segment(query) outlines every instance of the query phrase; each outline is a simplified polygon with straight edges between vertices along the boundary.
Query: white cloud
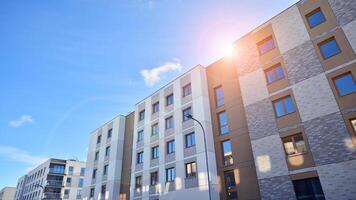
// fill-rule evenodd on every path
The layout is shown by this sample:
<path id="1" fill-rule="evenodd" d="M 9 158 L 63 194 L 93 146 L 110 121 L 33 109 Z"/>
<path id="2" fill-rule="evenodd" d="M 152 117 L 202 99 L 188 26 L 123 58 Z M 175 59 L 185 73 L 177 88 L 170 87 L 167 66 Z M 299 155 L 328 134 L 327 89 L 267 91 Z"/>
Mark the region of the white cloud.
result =
<path id="1" fill-rule="evenodd" d="M 143 76 L 146 86 L 152 86 L 161 80 L 162 73 L 163 74 L 172 71 L 179 71 L 183 68 L 182 67 L 178 60 L 174 60 L 174 62 L 168 62 L 160 66 L 150 69 L 145 69 L 141 70 L 141 75 Z"/>
<path id="2" fill-rule="evenodd" d="M 11 127 L 15 127 L 16 128 L 21 126 L 25 123 L 32 123 L 33 121 L 33 117 L 29 115 L 22 115 L 20 118 L 9 122 L 9 124 Z"/>
<path id="3" fill-rule="evenodd" d="M 19 149 L 15 147 L 10 146 L 6 146 L 0 145 L 0 157 L 1 157 L 14 161 L 22 163 L 33 166 L 36 166 L 46 161 L 49 158 L 44 157 L 31 155 L 26 151 Z"/>

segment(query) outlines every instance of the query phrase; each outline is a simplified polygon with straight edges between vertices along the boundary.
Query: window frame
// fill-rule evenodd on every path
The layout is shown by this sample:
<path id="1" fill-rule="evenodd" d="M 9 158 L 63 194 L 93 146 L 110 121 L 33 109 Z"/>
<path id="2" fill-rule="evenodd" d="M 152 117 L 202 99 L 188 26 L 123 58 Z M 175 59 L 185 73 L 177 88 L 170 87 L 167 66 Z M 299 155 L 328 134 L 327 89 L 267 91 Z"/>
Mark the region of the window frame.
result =
<path id="1" fill-rule="evenodd" d="M 110 155 L 110 145 L 108 146 L 106 146 L 105 151 L 105 157 L 111 156 Z"/>
<path id="2" fill-rule="evenodd" d="M 166 96 L 166 106 L 169 106 L 174 104 L 174 93 L 170 93 L 170 94 Z M 170 100 L 171 98 L 171 102 Z"/>
<path id="3" fill-rule="evenodd" d="M 151 130 L 151 137 L 159 134 L 159 126 L 158 122 L 153 124 L 152 123 Z"/>
<path id="4" fill-rule="evenodd" d="M 137 153 L 136 164 L 142 164 L 143 162 L 143 153 L 145 152 L 142 151 Z"/>
<path id="5" fill-rule="evenodd" d="M 185 140 L 184 138 L 185 144 L 185 148 L 186 148 L 194 147 L 196 145 L 195 132 L 190 132 L 192 133 L 185 134 L 184 136 Z M 188 142 L 188 138 L 190 138 L 190 142 Z"/>
<path id="6" fill-rule="evenodd" d="M 285 73 L 281 63 L 279 63 L 277 64 L 272 66 L 264 70 L 264 72 L 267 84 L 268 85 L 272 84 L 276 82 L 285 78 Z M 280 67 L 283 73 L 283 77 L 279 78 L 278 79 L 278 74 L 276 70 L 276 69 Z M 268 76 L 268 72 L 272 72 L 274 77 L 275 77 L 275 79 L 271 81 L 269 80 Z"/>
<path id="7" fill-rule="evenodd" d="M 176 177 L 175 167 L 169 167 L 171 168 L 166 168 L 166 182 L 174 182 Z M 172 173 L 169 173 L 170 172 Z M 171 178 L 173 179 L 170 179 Z"/>
<path id="8" fill-rule="evenodd" d="M 185 122 L 190 120 L 190 118 L 186 117 L 186 116 L 185 112 L 189 110 L 191 111 L 187 114 L 193 115 L 192 114 L 192 107 L 190 106 L 182 110 L 182 118 L 183 116 L 182 121 Z"/>
<path id="9" fill-rule="evenodd" d="M 175 153 L 175 139 L 173 139 L 171 140 L 166 142 L 166 147 L 167 151 L 166 149 L 167 156 L 169 154 L 171 154 Z M 171 149 L 168 147 L 172 146 L 172 151 L 168 151 Z M 169 144 L 174 144 L 172 145 Z"/>
<path id="10" fill-rule="evenodd" d="M 339 97 L 344 97 L 351 94 L 356 93 L 356 90 L 346 94 L 342 95 L 341 94 L 338 87 L 337 88 L 336 80 L 340 78 L 345 76 L 350 75 L 353 82 L 356 84 L 356 81 L 351 71 L 347 71 L 349 72 L 346 72 L 332 78 L 333 83 L 335 88 L 337 92 Z"/>
<path id="11" fill-rule="evenodd" d="M 192 178 L 196 177 L 197 171 L 196 161 L 192 161 L 192 162 L 185 163 L 185 172 L 186 178 Z M 188 173 L 188 172 L 190 168 L 190 173 Z M 193 166 L 194 164 L 194 168 Z"/>
<path id="12" fill-rule="evenodd" d="M 322 41 L 317 44 L 319 51 L 323 59 L 323 60 L 327 60 L 338 55 L 342 53 L 342 51 L 337 41 L 335 36 L 332 36 Z M 322 46 L 334 40 L 339 51 L 335 54 L 328 57 L 325 57 L 325 56 L 322 50 L 321 46 Z"/>
<path id="13" fill-rule="evenodd" d="M 99 159 L 100 153 L 99 149 L 98 151 L 95 151 L 94 157 L 94 161 L 98 161 Z"/>
<path id="14" fill-rule="evenodd" d="M 353 132 L 355 135 L 356 137 L 356 126 L 352 125 L 354 124 L 351 122 L 355 120 L 356 122 L 356 118 L 353 118 L 349 119 L 349 121 L 351 126 L 351 130 L 352 128 Z"/>
<path id="15" fill-rule="evenodd" d="M 100 133 L 97 137 L 97 141 L 96 144 L 100 144 L 101 142 L 102 137 L 101 139 L 102 135 Z"/>
<path id="16" fill-rule="evenodd" d="M 218 108 L 221 107 L 225 105 L 224 90 L 222 86 L 223 85 L 220 85 L 214 88 L 215 106 Z M 222 97 L 218 97 L 218 92 L 217 92 L 220 88 L 222 92 Z M 219 104 L 219 102 L 221 102 L 222 100 L 222 104 Z"/>
<path id="17" fill-rule="evenodd" d="M 310 29 L 312 29 L 326 22 L 327 20 L 324 14 L 321 9 L 321 7 L 319 7 L 317 8 L 305 15 L 306 20 Z M 313 16 L 314 14 L 318 13 L 319 11 L 322 15 L 324 20 L 320 23 L 317 24 L 313 26 L 310 24 L 309 17 Z"/>
<path id="18" fill-rule="evenodd" d="M 233 149 L 231 139 L 228 139 L 221 141 L 221 145 L 223 162 L 223 166 L 226 167 L 234 165 L 233 153 Z M 225 152 L 224 145 L 225 142 L 229 142 L 230 144 L 230 154 L 229 152 Z M 224 155 L 227 154 L 229 155 Z"/>
<path id="19" fill-rule="evenodd" d="M 137 142 L 143 141 L 144 139 L 144 130 L 142 129 L 143 130 L 139 130 L 137 133 Z M 142 134 L 142 138 L 141 136 Z"/>
<path id="20" fill-rule="evenodd" d="M 228 116 L 226 111 L 225 110 L 218 113 L 217 114 L 218 121 L 219 131 L 220 135 L 225 135 L 229 133 L 229 129 Z M 221 118 L 220 118 L 222 114 L 225 114 L 226 122 L 226 124 L 222 124 L 221 122 Z M 224 133 L 223 134 L 222 129 L 226 128 L 227 130 L 228 131 Z"/>
<path id="21" fill-rule="evenodd" d="M 141 176 L 136 176 L 135 179 L 135 189 L 141 189 L 142 187 L 142 176 L 140 175 Z"/>
<path id="22" fill-rule="evenodd" d="M 308 152 L 308 148 L 306 138 L 303 132 L 299 132 L 287 136 L 281 137 L 283 148 L 283 149 L 285 153 L 286 157 L 291 157 L 299 155 L 306 154 Z M 298 151 L 295 140 L 297 140 L 294 138 L 298 136 L 301 136 L 303 140 L 304 144 L 305 151 L 303 152 L 298 152 Z M 291 139 L 292 145 L 293 145 L 293 149 L 294 153 L 292 154 L 288 154 L 285 147 L 285 140 L 288 140 L 286 139 Z"/>
<path id="23" fill-rule="evenodd" d="M 103 175 L 108 175 L 108 172 L 109 168 L 108 170 L 109 164 L 105 164 L 103 168 Z"/>
<path id="24" fill-rule="evenodd" d="M 260 56 L 264 55 L 276 48 L 276 45 L 274 40 L 273 35 L 269 35 L 269 36 L 260 41 L 256 43 L 258 51 Z M 273 47 L 268 49 L 267 51 L 263 52 L 261 52 L 261 48 L 259 48 L 263 45 L 269 43 L 267 42 L 271 40 L 273 43 Z"/>
<path id="25" fill-rule="evenodd" d="M 158 113 L 160 111 L 159 106 L 159 101 L 158 101 L 152 104 L 152 114 Z"/>
<path id="26" fill-rule="evenodd" d="M 141 121 L 145 119 L 145 109 L 144 109 L 140 111 L 139 112 L 138 118 L 139 117 L 138 121 Z"/>
<path id="27" fill-rule="evenodd" d="M 111 138 L 112 136 L 112 130 L 114 129 L 110 128 L 108 131 L 107 136 L 107 138 Z"/>
<path id="28" fill-rule="evenodd" d="M 151 147 L 151 159 L 158 159 L 159 157 L 159 146 L 158 145 L 156 146 Z"/>
<path id="29" fill-rule="evenodd" d="M 153 171 L 155 172 L 151 172 L 150 175 L 150 186 L 155 186 L 159 183 L 158 176 L 158 171 Z"/>
<path id="30" fill-rule="evenodd" d="M 189 96 L 191 93 L 192 95 L 192 88 L 191 83 L 189 83 L 185 85 L 182 87 L 182 96 L 183 98 Z M 189 88 L 189 90 L 185 90 L 188 88 Z"/>
<path id="31" fill-rule="evenodd" d="M 165 119 L 165 128 L 166 130 L 170 129 L 174 127 L 174 120 L 173 116 L 173 115 L 166 118 Z M 168 124 L 169 120 L 173 120 L 171 121 L 171 125 L 172 126 L 168 127 L 169 122 Z"/>
<path id="32" fill-rule="evenodd" d="M 291 94 L 289 94 L 287 95 L 272 101 L 272 103 L 275 115 L 278 118 L 280 118 L 288 115 L 297 112 L 295 104 Z M 287 110 L 285 104 L 285 100 L 288 99 L 289 97 L 293 106 L 293 110 L 295 111 L 292 112 L 287 112 Z M 279 116 L 278 117 L 277 111 L 275 106 L 277 102 L 281 102 L 282 104 L 282 109 L 284 113 L 285 114 L 283 114 Z"/>

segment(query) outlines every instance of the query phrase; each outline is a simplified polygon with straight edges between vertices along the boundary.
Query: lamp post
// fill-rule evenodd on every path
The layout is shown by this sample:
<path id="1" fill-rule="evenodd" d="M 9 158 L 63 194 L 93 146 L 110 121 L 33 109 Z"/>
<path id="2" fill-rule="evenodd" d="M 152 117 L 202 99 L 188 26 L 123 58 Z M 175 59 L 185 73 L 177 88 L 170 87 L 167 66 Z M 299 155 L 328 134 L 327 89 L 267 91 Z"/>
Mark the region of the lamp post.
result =
<path id="1" fill-rule="evenodd" d="M 207 168 L 208 185 L 209 199 L 210 200 L 211 200 L 211 194 L 210 179 L 210 175 L 208 159 L 207 150 L 207 146 L 205 130 L 203 126 L 200 121 L 194 118 L 191 114 L 188 114 L 184 116 L 186 117 L 193 120 L 199 124 L 202 129 L 203 133 L 204 140 L 205 154 L 205 160 Z"/>

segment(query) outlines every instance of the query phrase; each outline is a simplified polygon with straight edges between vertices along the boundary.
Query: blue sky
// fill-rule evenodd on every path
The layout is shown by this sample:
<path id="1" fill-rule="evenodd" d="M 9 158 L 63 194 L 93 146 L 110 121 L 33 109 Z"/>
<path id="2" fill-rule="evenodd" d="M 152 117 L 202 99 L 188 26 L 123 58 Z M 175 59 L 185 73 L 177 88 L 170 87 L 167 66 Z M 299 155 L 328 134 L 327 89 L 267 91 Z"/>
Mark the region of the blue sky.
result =
<path id="1" fill-rule="evenodd" d="M 91 131 L 118 114 L 126 114 L 134 109 L 134 104 L 170 80 L 197 64 L 207 65 L 223 55 L 223 48 L 252 29 L 293 4 L 297 0 L 193 0 L 151 0 L 59 0 L 0 0 L 0 88 L 1 94 L 0 115 L 0 187 L 15 186 L 19 177 L 48 157 L 86 159 L 86 150 L 88 143 L 88 136 Z"/>

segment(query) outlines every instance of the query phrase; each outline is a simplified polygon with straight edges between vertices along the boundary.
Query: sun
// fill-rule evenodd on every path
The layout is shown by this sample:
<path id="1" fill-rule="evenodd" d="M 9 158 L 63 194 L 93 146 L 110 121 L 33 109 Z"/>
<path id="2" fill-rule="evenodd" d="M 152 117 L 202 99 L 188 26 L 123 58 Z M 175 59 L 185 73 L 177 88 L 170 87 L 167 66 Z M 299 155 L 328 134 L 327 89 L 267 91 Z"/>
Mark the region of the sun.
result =
<path id="1" fill-rule="evenodd" d="M 222 49 L 223 55 L 226 56 L 232 56 L 234 52 L 234 46 L 231 44 L 227 44 L 229 45 L 225 45 Z"/>

